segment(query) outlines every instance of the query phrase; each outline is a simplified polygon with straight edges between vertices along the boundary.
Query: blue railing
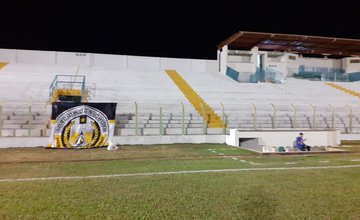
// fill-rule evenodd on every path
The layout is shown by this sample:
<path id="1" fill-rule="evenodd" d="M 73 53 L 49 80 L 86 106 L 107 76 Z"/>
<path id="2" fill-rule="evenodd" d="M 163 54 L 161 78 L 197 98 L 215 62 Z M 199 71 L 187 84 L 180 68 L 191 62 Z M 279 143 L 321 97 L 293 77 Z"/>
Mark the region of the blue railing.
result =
<path id="1" fill-rule="evenodd" d="M 59 89 L 77 90 L 81 90 L 81 93 L 82 101 L 85 95 L 85 76 L 81 75 L 56 75 L 51 84 L 49 88 L 49 97 L 51 98 L 53 95 L 54 91 L 55 91 Z"/>
<path id="2" fill-rule="evenodd" d="M 345 82 L 349 81 L 349 74 L 345 74 L 343 69 L 337 68 L 317 67 L 316 67 L 301 65 L 300 64 L 298 74 L 293 75 L 298 78 L 310 79 L 314 80 L 327 81 L 336 81 Z"/>
<path id="3" fill-rule="evenodd" d="M 277 70 L 270 68 L 263 69 L 257 68 L 255 74 L 250 77 L 250 82 L 254 82 L 252 83 L 259 82 L 268 82 L 279 83 L 283 83 L 285 79 L 284 74 L 281 72 Z"/>
<path id="4" fill-rule="evenodd" d="M 228 66 L 227 65 L 226 75 L 233 79 L 233 80 L 238 81 L 239 72 Z"/>
<path id="5" fill-rule="evenodd" d="M 277 70 L 270 68 L 266 68 L 265 73 L 265 81 L 269 82 L 278 83 L 284 83 L 285 79 L 285 74 Z"/>
<path id="6" fill-rule="evenodd" d="M 351 82 L 356 81 L 360 81 L 360 72 L 352 72 L 354 73 L 349 73 L 348 75 L 350 83 Z"/>

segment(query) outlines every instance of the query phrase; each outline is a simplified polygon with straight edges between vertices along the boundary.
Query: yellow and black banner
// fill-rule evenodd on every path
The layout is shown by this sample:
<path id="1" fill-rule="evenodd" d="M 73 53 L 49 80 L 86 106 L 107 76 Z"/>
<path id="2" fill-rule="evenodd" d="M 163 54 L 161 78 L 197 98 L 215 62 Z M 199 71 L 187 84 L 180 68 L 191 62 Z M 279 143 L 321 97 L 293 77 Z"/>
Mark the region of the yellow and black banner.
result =
<path id="1" fill-rule="evenodd" d="M 49 148 L 86 148 L 103 147 L 111 145 L 115 125 L 116 103 L 87 103 L 65 102 L 55 102 L 52 104 L 51 127 L 52 130 L 50 138 Z"/>

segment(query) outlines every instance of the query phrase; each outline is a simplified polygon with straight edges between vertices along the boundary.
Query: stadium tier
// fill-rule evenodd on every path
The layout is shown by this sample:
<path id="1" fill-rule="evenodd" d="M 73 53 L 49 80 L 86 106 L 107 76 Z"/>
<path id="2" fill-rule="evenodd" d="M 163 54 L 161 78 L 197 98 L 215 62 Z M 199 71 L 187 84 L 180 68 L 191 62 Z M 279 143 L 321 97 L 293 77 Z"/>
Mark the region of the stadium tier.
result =
<path id="1" fill-rule="evenodd" d="M 188 85 L 214 112 L 223 122 L 213 127 L 209 126 L 209 119 L 206 114 L 209 110 L 204 108 L 205 114 L 195 107 L 185 93 L 167 73 L 165 69 L 155 70 L 115 69 L 97 66 L 90 67 L 71 65 L 46 65 L 10 62 L 0 70 L 1 113 L 2 117 L 1 126 L 1 136 L 48 136 L 50 131 L 48 123 L 51 107 L 49 100 L 49 86 L 56 75 L 62 74 L 69 75 L 74 74 L 85 76 L 86 80 L 87 99 L 92 102 L 117 102 L 117 121 L 115 135 L 161 135 L 222 134 L 232 128 L 245 129 L 338 129 L 343 133 L 355 133 L 360 132 L 359 116 L 357 113 L 359 98 L 355 96 L 330 86 L 320 81 L 311 81 L 302 79 L 288 78 L 283 84 L 263 83 L 239 83 L 228 77 L 211 71 L 202 72 L 181 70 L 176 71 L 179 75 Z M 356 91 L 358 82 L 335 82 L 343 87 Z"/>

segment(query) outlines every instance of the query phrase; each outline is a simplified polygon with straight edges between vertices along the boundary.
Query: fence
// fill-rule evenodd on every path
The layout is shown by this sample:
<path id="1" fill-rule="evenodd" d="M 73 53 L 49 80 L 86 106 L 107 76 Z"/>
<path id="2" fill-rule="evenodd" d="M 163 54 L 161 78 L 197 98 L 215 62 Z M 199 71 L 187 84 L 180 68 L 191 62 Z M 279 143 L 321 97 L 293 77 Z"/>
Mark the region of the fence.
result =
<path id="1" fill-rule="evenodd" d="M 213 106 L 214 110 L 221 118 L 223 122 L 222 127 L 213 129 L 208 127 L 205 119 L 195 111 L 191 105 L 180 103 L 165 104 L 157 103 L 151 103 L 126 102 L 118 103 L 117 114 L 117 123 L 116 128 L 120 129 L 133 129 L 134 132 L 128 135 L 144 135 L 143 129 L 151 128 L 151 135 L 166 135 L 168 131 L 176 132 L 175 134 L 181 135 L 196 134 L 226 134 L 228 128 L 251 129 L 269 129 L 273 130 L 280 129 L 303 129 L 305 124 L 311 129 L 339 129 L 343 133 L 360 133 L 360 106 L 305 105 L 293 104 L 263 104 L 253 103 L 227 104 L 219 103 L 218 106 Z M 0 136 L 48 136 L 50 131 L 48 126 L 51 112 L 51 106 L 44 103 L 0 103 Z"/>

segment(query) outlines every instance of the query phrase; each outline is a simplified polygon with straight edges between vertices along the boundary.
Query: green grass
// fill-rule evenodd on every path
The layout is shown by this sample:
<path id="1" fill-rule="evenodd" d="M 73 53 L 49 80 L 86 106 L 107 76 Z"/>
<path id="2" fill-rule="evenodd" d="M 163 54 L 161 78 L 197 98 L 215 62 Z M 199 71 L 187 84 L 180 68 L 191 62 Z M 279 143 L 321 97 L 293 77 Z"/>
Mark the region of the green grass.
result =
<path id="1" fill-rule="evenodd" d="M 358 219 L 360 215 L 359 209 L 360 199 L 358 195 L 360 188 L 359 184 L 360 178 L 359 169 L 341 170 L 268 171 L 229 173 L 190 174 L 162 176 L 108 178 L 103 179 L 56 181 L 43 181 L 0 184 L 1 201 L 0 218 L 5 219 L 144 219 Z"/>
<path id="2" fill-rule="evenodd" d="M 186 174 L 176 174 L 157 176 L 142 176 L 63 180 L 49 180 L 21 182 L 0 182 L 0 219 L 360 219 L 360 168 L 347 168 L 349 169 L 254 171 Z M 123 146 L 117 151 L 108 151 L 104 149 L 82 150 L 49 150 L 40 148 L 30 149 L 0 149 L 0 179 L 14 178 L 64 176 L 81 176 L 109 174 L 159 172 L 168 171 L 223 169 L 240 168 L 326 166 L 360 164 L 354 159 L 360 159 L 360 154 L 297 155 L 287 156 L 280 155 L 262 156 L 242 149 L 216 144 L 188 145 Z M 238 160 L 231 159 L 234 155 Z M 207 150 L 214 149 L 216 153 Z M 222 152 L 225 156 L 217 154 Z"/>

